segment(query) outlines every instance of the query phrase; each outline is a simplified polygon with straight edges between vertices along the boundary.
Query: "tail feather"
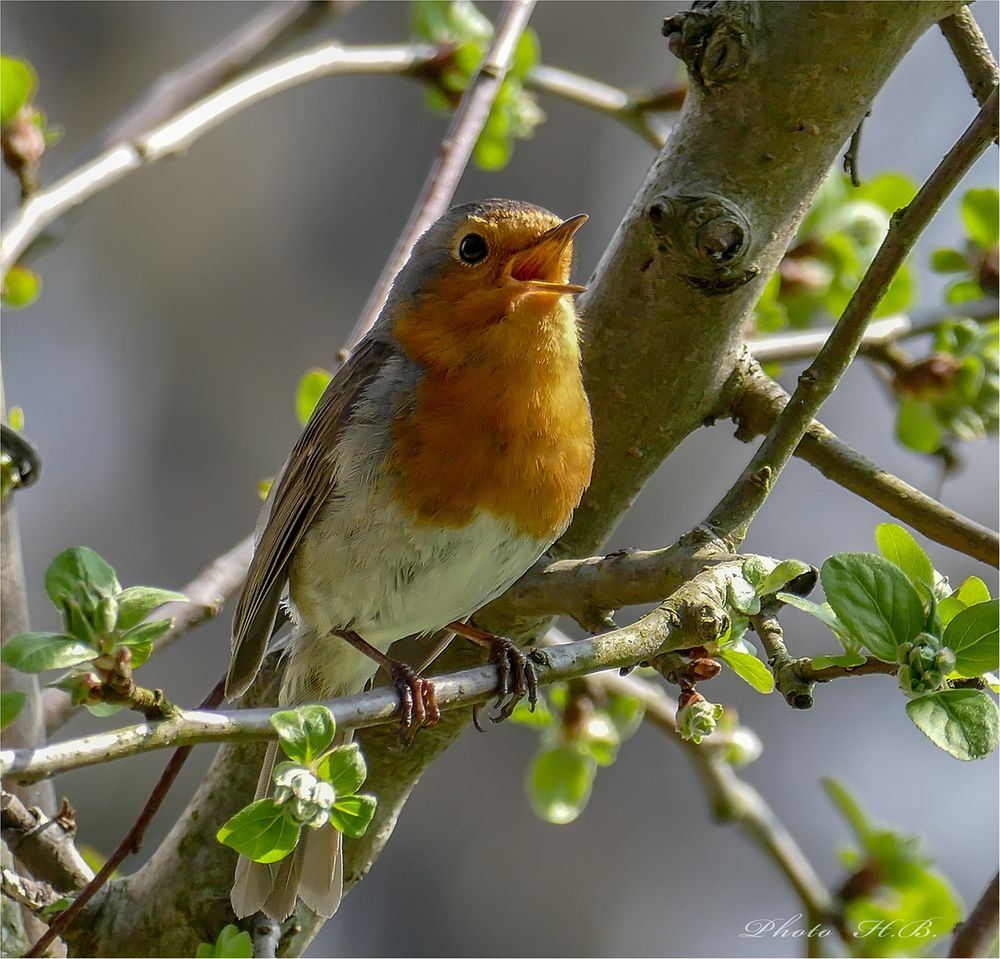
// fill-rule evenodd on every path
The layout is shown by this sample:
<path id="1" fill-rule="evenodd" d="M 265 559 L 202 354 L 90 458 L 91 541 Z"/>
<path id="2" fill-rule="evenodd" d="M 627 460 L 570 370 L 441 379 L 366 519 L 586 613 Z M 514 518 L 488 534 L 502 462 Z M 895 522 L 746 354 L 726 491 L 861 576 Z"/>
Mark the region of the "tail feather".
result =
<path id="1" fill-rule="evenodd" d="M 294 911 L 296 899 L 300 898 L 317 915 L 328 918 L 336 912 L 342 896 L 342 835 L 330 826 L 317 829 L 305 828 L 301 839 L 293 853 L 280 862 L 271 865 L 258 863 L 241 856 L 237 864 L 231 896 L 231 901 L 235 914 L 241 918 L 262 912 L 278 921 L 284 920 Z M 277 757 L 277 743 L 270 743 L 266 752 L 254 800 L 265 798 L 270 791 L 271 774 Z M 337 738 L 339 742 L 349 742 L 353 734 L 347 733 Z"/>

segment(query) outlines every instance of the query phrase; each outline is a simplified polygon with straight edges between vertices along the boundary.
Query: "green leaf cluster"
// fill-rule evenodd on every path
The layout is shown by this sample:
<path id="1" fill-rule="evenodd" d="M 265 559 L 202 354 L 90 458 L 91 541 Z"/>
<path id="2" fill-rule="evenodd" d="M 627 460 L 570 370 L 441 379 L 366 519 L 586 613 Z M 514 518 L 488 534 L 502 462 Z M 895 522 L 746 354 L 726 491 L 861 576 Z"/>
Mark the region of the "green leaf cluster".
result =
<path id="1" fill-rule="evenodd" d="M 948 319 L 939 326 L 931 356 L 910 366 L 895 382 L 899 403 L 896 422 L 896 435 L 903 445 L 917 452 L 928 454 L 937 453 L 949 440 L 972 441 L 996 433 L 1000 414 L 1000 324 L 995 320 L 981 324 L 969 319 Z"/>
<path id="2" fill-rule="evenodd" d="M 957 894 L 945 876 L 933 867 L 933 860 L 922 851 L 917 838 L 883 828 L 872 822 L 853 795 L 839 781 L 827 780 L 824 784 L 830 798 L 855 834 L 857 846 L 844 849 L 840 857 L 853 876 L 844 886 L 843 914 L 850 932 L 855 954 L 868 957 L 911 956 L 924 954 L 944 937 L 949 936 L 962 917 L 963 909 Z"/>
<path id="3" fill-rule="evenodd" d="M 278 741 L 287 761 L 276 764 L 272 776 L 275 786 L 272 797 L 255 801 L 231 817 L 217 832 L 217 840 L 258 863 L 278 862 L 294 850 L 304 828 L 333 828 L 352 838 L 363 837 L 374 815 L 377 800 L 371 795 L 358 793 L 367 776 L 367 768 L 359 746 L 353 742 L 333 745 L 336 732 L 335 718 L 326 706 L 313 705 L 275 713 L 271 720 L 278 734 Z M 308 807 L 308 815 L 302 816 L 303 807 Z"/>
<path id="4" fill-rule="evenodd" d="M 936 272 L 953 276 L 952 280 L 946 290 L 945 297 L 946 303 L 956 306 L 988 296 L 997 296 L 997 249 L 1000 237 L 1000 194 L 995 188 L 975 188 L 967 191 L 962 197 L 960 211 L 966 237 L 963 248 L 941 248 L 934 251 L 931 258 L 931 268 Z"/>
<path id="5" fill-rule="evenodd" d="M 996 703 L 981 689 L 954 687 L 962 679 L 986 678 L 998 668 L 998 604 L 980 580 L 972 578 L 955 591 L 934 568 L 928 556 L 905 529 L 894 524 L 881 524 L 875 534 L 880 553 L 842 553 L 829 557 L 820 571 L 827 602 L 820 605 L 790 594 L 778 593 L 778 598 L 815 616 L 836 634 L 846 655 L 820 657 L 812 662 L 817 669 L 830 665 L 854 666 L 865 662 L 862 652 L 886 663 L 897 663 L 900 686 L 908 697 L 907 712 L 914 724 L 936 745 L 962 760 L 985 758 L 997 747 L 998 720 Z"/>
<path id="6" fill-rule="evenodd" d="M 597 705 L 588 698 L 570 698 L 567 685 L 558 685 L 546 690 L 549 704 L 541 697 L 533 713 L 521 702 L 513 713 L 512 721 L 542 731 L 540 749 L 529 766 L 525 786 L 530 806 L 540 818 L 553 824 L 566 824 L 575 820 L 584 810 L 589 800 L 598 767 L 611 765 L 617 757 L 620 745 L 635 732 L 644 714 L 644 706 L 638 698 L 613 694 Z"/>
<path id="7" fill-rule="evenodd" d="M 900 173 L 884 173 L 855 188 L 848 177 L 833 169 L 819 190 L 778 270 L 767 283 L 754 312 L 754 331 L 763 334 L 777 332 L 789 328 L 800 330 L 836 320 L 841 315 L 885 236 L 893 213 L 909 204 L 916 192 L 916 184 Z M 915 294 L 913 270 L 905 264 L 895 277 L 875 313 L 876 317 L 901 312 L 912 304 Z"/>
<path id="8" fill-rule="evenodd" d="M 4 645 L 0 658 L 8 666 L 31 673 L 75 667 L 73 672 L 51 684 L 70 693 L 76 706 L 82 704 L 103 716 L 114 708 L 100 702 L 101 670 L 111 668 L 117 656 L 126 650 L 131 668 L 140 667 L 151 654 L 154 642 L 170 629 L 173 619 L 144 622 L 151 612 L 166 603 L 186 600 L 184 595 L 173 591 L 145 586 L 122 588 L 112 567 L 95 552 L 85 547 L 72 547 L 59 554 L 49 566 L 45 580 L 46 593 L 63 620 L 63 632 L 30 632 L 14 636 Z"/>
<path id="9" fill-rule="evenodd" d="M 726 632 L 709 651 L 713 653 L 738 676 L 761 694 L 770 694 L 774 688 L 774 678 L 767 666 L 758 658 L 756 650 L 747 640 L 748 617 L 761 612 L 762 604 L 801 578 L 808 578 L 810 587 L 814 581 L 815 572 L 808 564 L 798 560 L 786 560 L 772 566 L 759 557 L 751 556 L 743 563 L 742 576 L 728 582 L 726 610 L 731 623 Z"/>
<path id="10" fill-rule="evenodd" d="M 234 925 L 225 925 L 213 943 L 200 943 L 196 948 L 196 959 L 211 959 L 211 957 L 221 957 L 221 959 L 252 959 L 254 954 L 252 940 L 249 932 L 240 930 Z"/>
<path id="11" fill-rule="evenodd" d="M 486 53 L 494 33 L 493 24 L 468 0 L 415 0 L 411 5 L 411 25 L 415 36 L 450 52 L 440 73 L 439 86 L 428 91 L 427 100 L 430 109 L 447 113 L 455 107 Z M 540 43 L 537 34 L 529 28 L 519 38 L 510 67 L 475 147 L 474 160 L 480 168 L 493 171 L 504 168 L 513 156 L 514 140 L 530 137 L 544 118 L 535 96 L 524 87 L 527 76 L 540 59 Z"/>

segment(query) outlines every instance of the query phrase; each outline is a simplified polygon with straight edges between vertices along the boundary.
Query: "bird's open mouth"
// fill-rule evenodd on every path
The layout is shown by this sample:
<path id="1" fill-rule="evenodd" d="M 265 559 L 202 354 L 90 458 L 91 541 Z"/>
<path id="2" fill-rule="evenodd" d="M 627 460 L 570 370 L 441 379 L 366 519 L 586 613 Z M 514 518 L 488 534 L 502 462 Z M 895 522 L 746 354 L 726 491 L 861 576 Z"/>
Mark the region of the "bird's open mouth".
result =
<path id="1" fill-rule="evenodd" d="M 512 279 L 529 284 L 538 292 L 564 293 L 575 294 L 584 292 L 586 288 L 579 285 L 560 282 L 558 278 L 561 270 L 561 259 L 563 252 L 575 233 L 588 218 L 584 213 L 569 218 L 545 233 L 529 248 L 515 255 L 510 262 L 507 273 Z"/>

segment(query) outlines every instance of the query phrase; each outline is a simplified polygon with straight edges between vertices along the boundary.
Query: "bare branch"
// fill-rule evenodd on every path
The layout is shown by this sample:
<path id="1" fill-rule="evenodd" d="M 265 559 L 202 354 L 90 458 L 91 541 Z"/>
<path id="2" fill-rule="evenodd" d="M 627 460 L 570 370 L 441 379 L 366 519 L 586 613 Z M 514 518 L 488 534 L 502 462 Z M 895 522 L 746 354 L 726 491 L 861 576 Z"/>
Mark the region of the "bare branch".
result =
<path id="1" fill-rule="evenodd" d="M 2 894 L 25 906 L 33 912 L 40 913 L 63 897 L 47 883 L 23 877 L 14 871 L 6 868 L 0 868 L 0 890 Z"/>
<path id="2" fill-rule="evenodd" d="M 417 239 L 446 211 L 449 206 L 511 63 L 518 40 L 525 30 L 536 0 L 508 0 L 500 16 L 493 40 L 476 74 L 467 86 L 409 218 L 353 329 L 345 347 L 338 358 L 343 362 L 374 323 L 386 301 L 394 279 L 407 260 Z"/>
<path id="3" fill-rule="evenodd" d="M 14 795 L 4 792 L 0 801 L 0 824 L 4 841 L 13 854 L 23 863 L 34 876 L 65 892 L 73 891 L 84 887 L 93 877 L 93 873 L 82 858 L 74 843 L 75 823 L 72 812 L 66 805 L 59 815 L 51 819 L 42 814 L 36 809 L 29 809 Z"/>
<path id="4" fill-rule="evenodd" d="M 607 669 L 634 665 L 666 651 L 699 645 L 716 640 L 725 628 L 724 606 L 729 580 L 742 574 L 742 559 L 707 569 L 674 592 L 662 605 L 630 626 L 540 653 L 539 683 L 551 683 Z M 155 749 L 209 742 L 227 742 L 270 739 L 276 735 L 269 719 L 276 710 L 258 708 L 212 712 L 179 710 L 179 716 L 156 723 L 140 724 L 34 750 L 0 750 L 0 768 L 4 776 L 19 782 L 33 781 L 75 768 L 103 763 Z M 367 693 L 332 700 L 328 704 L 340 729 L 354 729 L 387 723 L 399 718 L 399 696 L 393 687 L 378 687 Z M 434 678 L 440 708 L 448 710 L 485 701 L 497 691 L 497 667 L 490 665 Z"/>
<path id="5" fill-rule="evenodd" d="M 82 152 L 82 156 L 92 156 L 111 144 L 116 144 L 142 134 L 208 94 L 269 53 L 273 52 L 301 33 L 311 29 L 324 19 L 342 14 L 355 5 L 355 0 L 288 0 L 268 4 L 263 10 L 232 33 L 193 60 L 163 75 L 123 114 L 108 127 Z M 78 166 L 79 159 L 71 165 Z"/>
<path id="6" fill-rule="evenodd" d="M 990 50 L 988 42 L 975 20 L 968 6 L 963 6 L 957 13 L 941 21 L 939 26 L 967 78 L 972 92 L 979 104 L 983 105 L 995 86 L 1000 82 L 1000 70 Z"/>
<path id="7" fill-rule="evenodd" d="M 1000 537 L 997 533 L 950 509 L 928 495 L 875 464 L 848 446 L 824 426 L 813 421 L 794 454 L 814 466 L 827 478 L 865 499 L 934 541 L 995 567 L 1000 563 Z M 766 432 L 777 419 L 788 400 L 788 393 L 755 364 L 751 363 L 735 396 L 732 414 L 738 423 L 737 437 L 746 440 Z"/>
<path id="8" fill-rule="evenodd" d="M 951 957 L 967 957 L 967 959 L 989 955 L 1000 934 L 998 927 L 998 912 L 998 899 L 1000 899 L 1000 873 L 990 883 L 966 920 L 958 926 L 948 954 Z"/>
<path id="9" fill-rule="evenodd" d="M 911 203 L 891 219 L 889 232 L 817 358 L 799 378 L 798 386 L 746 469 L 708 517 L 707 525 L 738 543 L 769 494 L 780 473 L 806 433 L 816 412 L 836 387 L 857 353 L 869 320 L 914 243 L 967 170 L 996 137 L 998 129 L 997 107 L 998 97 L 996 87 L 976 117 L 921 188 Z"/>
<path id="10" fill-rule="evenodd" d="M 934 331 L 947 318 L 959 315 L 980 321 L 996 318 L 998 314 L 998 303 L 996 299 L 987 298 L 979 301 L 964 304 L 959 308 L 949 307 L 921 310 L 911 315 L 902 314 L 885 317 L 868 324 L 858 352 L 865 354 L 873 348 Z M 826 343 L 831 330 L 821 329 L 802 332 L 778 333 L 748 340 L 746 346 L 759 363 L 773 362 L 786 363 L 814 358 Z"/>

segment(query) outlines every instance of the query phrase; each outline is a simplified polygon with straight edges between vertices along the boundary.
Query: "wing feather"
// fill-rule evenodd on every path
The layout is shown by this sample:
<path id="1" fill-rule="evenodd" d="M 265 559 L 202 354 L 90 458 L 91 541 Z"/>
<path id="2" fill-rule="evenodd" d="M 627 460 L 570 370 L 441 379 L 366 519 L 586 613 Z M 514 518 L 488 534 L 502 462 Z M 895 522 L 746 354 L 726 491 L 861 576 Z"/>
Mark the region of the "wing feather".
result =
<path id="1" fill-rule="evenodd" d="M 288 576 L 288 566 L 295 548 L 323 505 L 334 491 L 334 455 L 339 438 L 361 394 L 375 380 L 385 363 L 395 353 L 391 344 L 382 339 L 370 338 L 364 342 L 332 379 L 290 455 L 286 468 L 278 479 L 266 524 L 257 543 L 234 617 L 231 660 L 226 683 L 226 694 L 230 697 L 241 695 L 253 680 L 263 659 Z"/>

